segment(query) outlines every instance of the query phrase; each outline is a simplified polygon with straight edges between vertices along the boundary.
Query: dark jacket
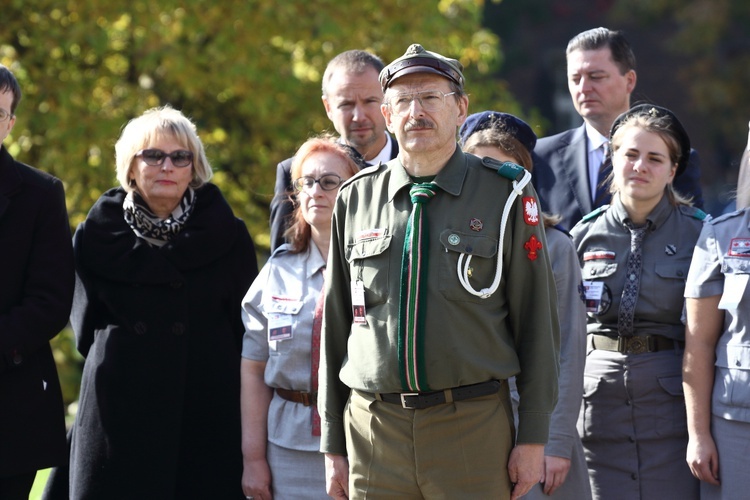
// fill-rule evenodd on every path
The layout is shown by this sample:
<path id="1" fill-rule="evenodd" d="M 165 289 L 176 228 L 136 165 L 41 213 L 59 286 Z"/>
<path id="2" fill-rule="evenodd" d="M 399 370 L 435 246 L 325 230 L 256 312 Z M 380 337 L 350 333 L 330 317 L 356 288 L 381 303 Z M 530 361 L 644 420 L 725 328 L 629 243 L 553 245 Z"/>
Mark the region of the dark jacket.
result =
<path id="1" fill-rule="evenodd" d="M 588 162 L 587 139 L 584 125 L 574 129 L 568 130 L 559 134 L 539 139 L 534 150 L 533 160 L 534 164 L 532 182 L 538 194 L 541 207 L 546 212 L 563 216 L 561 225 L 569 231 L 585 215 L 593 211 L 588 170 Z M 697 152 L 692 149 L 687 168 L 673 180 L 673 186 L 680 194 L 693 196 L 693 204 L 699 208 L 703 207 L 700 164 Z"/>
<path id="2" fill-rule="evenodd" d="M 70 474 L 71 498 L 113 499 L 242 498 L 241 485 L 242 464 L 240 424 L 240 352 L 244 328 L 241 316 L 241 300 L 258 271 L 254 246 L 243 222 L 236 218 L 217 187 L 209 184 L 197 190 L 194 210 L 178 237 L 159 249 L 138 238 L 124 220 L 122 207 L 125 193 L 121 188 L 109 190 L 98 200 L 74 236 L 77 278 L 72 320 L 79 351 L 86 357 L 77 417 L 72 435 Z"/>
<path id="3" fill-rule="evenodd" d="M 0 279 L 0 477 L 16 475 L 64 463 L 66 456 L 64 411 L 59 381 L 49 341 L 67 325 L 72 300 L 74 279 L 72 248 L 63 185 L 58 179 L 14 160 L 4 147 L 0 146 L 0 261 L 3 267 Z"/>

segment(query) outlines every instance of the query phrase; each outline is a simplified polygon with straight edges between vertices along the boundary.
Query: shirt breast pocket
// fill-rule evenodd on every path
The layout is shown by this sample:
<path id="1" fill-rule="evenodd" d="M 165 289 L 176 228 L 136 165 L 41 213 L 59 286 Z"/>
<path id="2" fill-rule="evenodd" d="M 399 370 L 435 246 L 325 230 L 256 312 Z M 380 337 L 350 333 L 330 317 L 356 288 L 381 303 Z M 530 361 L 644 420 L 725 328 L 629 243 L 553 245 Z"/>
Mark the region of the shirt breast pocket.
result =
<path id="1" fill-rule="evenodd" d="M 388 280 L 390 272 L 390 246 L 392 238 L 390 235 L 358 241 L 347 245 L 346 258 L 350 268 L 352 279 L 362 281 L 365 292 L 365 306 L 370 306 L 384 303 L 388 297 Z"/>
<path id="2" fill-rule="evenodd" d="M 267 337 L 270 356 L 277 356 L 290 352 L 293 338 L 299 334 L 300 319 L 299 315 L 303 305 L 303 301 L 296 298 L 271 296 L 263 301 L 261 307 L 267 321 Z"/>
<path id="3" fill-rule="evenodd" d="M 439 289 L 444 296 L 450 300 L 482 303 L 486 301 L 480 297 L 474 295 L 464 288 L 458 278 L 458 261 L 461 254 L 465 254 L 462 261 L 461 274 L 466 268 L 469 284 L 477 291 L 489 287 L 494 280 L 497 264 L 498 239 L 491 237 L 465 233 L 446 228 L 440 235 L 440 242 L 443 249 L 440 256 L 440 270 Z M 470 255 L 472 260 L 466 264 Z"/>
<path id="4" fill-rule="evenodd" d="M 593 260 L 589 261 L 585 261 L 581 270 L 583 280 L 593 280 L 609 278 L 615 274 L 618 268 L 618 264 L 615 262 L 610 262 L 598 260 Z"/>

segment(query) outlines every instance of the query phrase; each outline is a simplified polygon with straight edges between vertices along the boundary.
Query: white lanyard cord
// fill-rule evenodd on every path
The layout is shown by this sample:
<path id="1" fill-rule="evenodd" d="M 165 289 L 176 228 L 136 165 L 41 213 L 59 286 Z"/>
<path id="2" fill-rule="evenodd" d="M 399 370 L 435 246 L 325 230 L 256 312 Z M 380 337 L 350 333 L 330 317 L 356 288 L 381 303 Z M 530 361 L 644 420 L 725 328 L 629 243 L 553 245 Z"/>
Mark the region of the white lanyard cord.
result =
<path id="1" fill-rule="evenodd" d="M 503 261 L 502 249 L 503 245 L 504 235 L 510 211 L 517 197 L 523 195 L 523 189 L 531 179 L 531 175 L 528 171 L 524 170 L 523 178 L 519 181 L 513 181 L 513 191 L 506 201 L 502 216 L 500 230 L 497 253 L 497 262 L 495 276 L 494 280 L 490 287 L 478 291 L 473 288 L 469 282 L 469 274 L 472 255 L 468 255 L 464 264 L 464 258 L 467 254 L 463 253 L 459 256 L 457 264 L 457 272 L 459 280 L 466 291 L 483 299 L 488 298 L 496 292 L 499 286 L 502 277 Z"/>

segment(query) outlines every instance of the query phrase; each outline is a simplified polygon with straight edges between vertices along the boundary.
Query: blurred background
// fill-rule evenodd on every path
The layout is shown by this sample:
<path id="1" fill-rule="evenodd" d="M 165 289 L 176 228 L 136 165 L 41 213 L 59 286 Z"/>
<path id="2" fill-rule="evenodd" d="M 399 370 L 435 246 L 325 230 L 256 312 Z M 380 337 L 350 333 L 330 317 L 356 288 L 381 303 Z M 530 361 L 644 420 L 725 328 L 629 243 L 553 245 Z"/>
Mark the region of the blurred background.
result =
<path id="1" fill-rule="evenodd" d="M 266 259 L 269 245 L 268 206 L 272 196 L 277 162 L 289 157 L 310 134 L 332 129 L 321 103 L 321 77 L 328 59 L 345 50 L 357 48 L 375 52 L 387 63 L 402 54 L 411 42 L 463 61 L 472 112 L 493 109 L 517 114 L 532 124 L 540 137 L 580 125 L 566 87 L 565 48 L 568 40 L 581 31 L 598 26 L 624 30 L 636 53 L 638 81 L 632 102 L 648 101 L 670 108 L 682 119 L 701 158 L 706 209 L 715 216 L 731 208 L 741 154 L 747 142 L 750 113 L 750 3 L 744 0 L 349 0 L 249 0 L 245 1 L 171 0 L 3 0 L 1 9 L 0 62 L 11 68 L 21 83 L 24 95 L 17 112 L 16 126 L 4 144 L 17 159 L 53 174 L 64 180 L 72 232 L 104 190 L 116 185 L 114 170 L 114 144 L 125 122 L 151 107 L 169 103 L 194 119 L 216 173 L 214 182 L 220 186 L 239 217 L 245 221 L 257 245 L 261 264 Z M 67 405 L 74 412 L 82 363 L 67 329 L 53 341 Z"/>

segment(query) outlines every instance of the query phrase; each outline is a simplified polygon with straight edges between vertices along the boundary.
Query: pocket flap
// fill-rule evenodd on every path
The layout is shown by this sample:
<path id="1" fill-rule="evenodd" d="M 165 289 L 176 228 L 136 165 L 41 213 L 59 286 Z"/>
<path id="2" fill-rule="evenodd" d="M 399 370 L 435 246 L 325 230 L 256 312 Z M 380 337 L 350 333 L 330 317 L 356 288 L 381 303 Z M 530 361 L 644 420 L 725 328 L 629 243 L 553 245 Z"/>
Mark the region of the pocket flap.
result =
<path id="1" fill-rule="evenodd" d="M 746 274 L 750 273 L 750 259 L 746 258 L 729 257 L 725 257 L 722 263 L 722 272 L 725 274 Z"/>
<path id="2" fill-rule="evenodd" d="M 473 255 L 484 258 L 490 258 L 496 255 L 498 243 L 497 239 L 491 237 L 472 234 L 464 233 L 450 229 L 444 229 L 440 235 L 440 243 L 448 250 Z"/>
<path id="3" fill-rule="evenodd" d="M 682 263 L 677 262 L 667 263 L 657 263 L 655 266 L 655 271 L 657 275 L 663 278 L 680 279 L 686 279 L 690 263 L 688 262 Z"/>
<path id="4" fill-rule="evenodd" d="M 618 263 L 613 262 L 591 261 L 585 261 L 582 270 L 582 276 L 584 280 L 607 277 L 613 275 L 617 270 Z"/>
<path id="5" fill-rule="evenodd" d="M 281 297 L 273 296 L 263 302 L 263 311 L 267 314 L 286 314 L 295 315 L 299 313 L 303 305 L 303 301 L 287 297 Z"/>
<path id="6" fill-rule="evenodd" d="M 350 243 L 347 247 L 346 254 L 346 258 L 349 263 L 355 260 L 364 259 L 381 254 L 389 248 L 392 237 L 391 235 L 386 235 L 380 237 L 358 241 L 354 243 Z"/>

